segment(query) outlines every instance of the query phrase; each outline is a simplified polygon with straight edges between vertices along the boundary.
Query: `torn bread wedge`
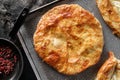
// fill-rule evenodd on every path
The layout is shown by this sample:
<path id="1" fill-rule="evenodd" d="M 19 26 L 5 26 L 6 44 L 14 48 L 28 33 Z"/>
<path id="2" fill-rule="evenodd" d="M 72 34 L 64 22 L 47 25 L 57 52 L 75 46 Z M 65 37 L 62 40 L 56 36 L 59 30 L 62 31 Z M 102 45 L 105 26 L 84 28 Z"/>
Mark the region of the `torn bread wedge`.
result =
<path id="1" fill-rule="evenodd" d="M 116 68 L 117 64 L 117 60 L 114 56 L 113 52 L 109 52 L 109 57 L 106 61 L 102 66 L 99 71 L 98 70 L 97 76 L 95 80 L 120 80 L 118 79 L 114 79 L 114 78 L 116 75 L 114 74 L 116 70 L 116 74 L 117 74 Z M 113 75 L 114 75 L 114 76 L 113 77 Z"/>
<path id="2" fill-rule="evenodd" d="M 113 34 L 115 34 L 120 37 L 120 0 L 96 0 L 97 4 L 98 7 L 102 16 L 105 21 L 109 26 L 112 30 L 113 32 Z"/>

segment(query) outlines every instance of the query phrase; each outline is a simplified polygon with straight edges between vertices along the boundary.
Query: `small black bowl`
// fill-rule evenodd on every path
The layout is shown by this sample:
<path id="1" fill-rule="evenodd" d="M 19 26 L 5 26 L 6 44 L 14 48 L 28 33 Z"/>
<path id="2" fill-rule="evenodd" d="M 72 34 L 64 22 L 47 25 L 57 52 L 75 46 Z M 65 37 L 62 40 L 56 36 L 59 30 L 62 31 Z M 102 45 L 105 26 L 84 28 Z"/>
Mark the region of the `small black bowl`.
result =
<path id="1" fill-rule="evenodd" d="M 23 70 L 23 58 L 21 53 L 18 47 L 11 41 L 7 39 L 1 38 L 0 39 L 0 45 L 8 46 L 14 51 L 17 56 L 18 60 L 17 58 L 17 62 L 15 66 L 14 65 L 14 69 L 11 73 L 11 74 L 3 78 L 2 80 L 18 80 L 20 77 Z M 0 80 L 1 80 L 1 79 L 0 78 Z"/>

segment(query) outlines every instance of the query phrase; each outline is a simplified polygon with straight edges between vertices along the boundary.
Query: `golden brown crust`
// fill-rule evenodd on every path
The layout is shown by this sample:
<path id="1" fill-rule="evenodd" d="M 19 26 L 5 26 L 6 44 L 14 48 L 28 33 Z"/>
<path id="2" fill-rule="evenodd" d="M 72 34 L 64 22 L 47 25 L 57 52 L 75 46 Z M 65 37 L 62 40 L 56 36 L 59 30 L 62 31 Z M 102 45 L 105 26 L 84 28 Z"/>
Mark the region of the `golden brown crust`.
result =
<path id="1" fill-rule="evenodd" d="M 116 57 L 115 59 L 113 52 L 109 52 L 109 57 L 105 62 L 100 69 L 97 74 L 96 80 L 111 80 L 113 74 L 117 63 Z"/>
<path id="2" fill-rule="evenodd" d="M 120 37 L 120 12 L 117 7 L 113 5 L 113 0 L 96 0 L 97 4 L 102 16 L 103 16 L 104 19 L 112 30 L 114 31 L 112 32 Z M 116 0 L 116 1 L 117 1 L 118 0 Z M 118 1 L 120 2 L 119 0 Z"/>
<path id="3" fill-rule="evenodd" d="M 100 57 L 102 51 L 103 45 L 103 38 L 102 29 L 100 24 L 96 18 L 91 14 L 87 11 L 83 9 L 83 8 L 76 4 L 65 4 L 53 8 L 43 15 L 37 26 L 37 28 L 35 32 L 33 37 L 34 41 L 34 46 L 36 51 L 39 55 L 46 63 L 50 65 L 54 68 L 59 72 L 64 74 L 71 75 L 79 73 L 89 67 L 95 64 L 96 64 Z"/>

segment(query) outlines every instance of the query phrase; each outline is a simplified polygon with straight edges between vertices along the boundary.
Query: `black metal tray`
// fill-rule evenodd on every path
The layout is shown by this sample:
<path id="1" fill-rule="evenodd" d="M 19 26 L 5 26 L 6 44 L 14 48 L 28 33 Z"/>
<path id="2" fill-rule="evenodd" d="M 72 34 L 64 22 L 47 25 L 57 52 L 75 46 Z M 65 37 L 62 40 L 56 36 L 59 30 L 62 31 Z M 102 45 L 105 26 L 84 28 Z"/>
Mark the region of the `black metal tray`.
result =
<path id="1" fill-rule="evenodd" d="M 38 11 L 35 13 L 29 16 L 28 17 L 25 23 L 21 28 L 18 34 L 17 34 L 22 45 L 26 53 L 28 59 L 35 73 L 38 80 L 94 80 L 95 77 L 97 72 L 100 67 L 104 62 L 107 58 L 108 56 L 107 52 L 109 51 L 113 51 L 118 59 L 120 59 L 120 38 L 118 38 L 114 35 L 113 35 L 111 30 L 110 29 L 106 24 L 101 16 L 97 7 L 96 4 L 95 0 L 64 0 L 56 4 L 50 6 L 44 9 L 45 10 Z M 100 61 L 95 65 L 91 67 L 79 74 L 73 76 L 69 76 L 65 75 L 59 73 L 41 60 L 38 56 L 34 50 L 33 43 L 33 35 L 35 31 L 36 27 L 37 24 L 41 16 L 46 12 L 53 7 L 57 5 L 64 4 L 66 3 L 68 4 L 75 3 L 80 5 L 84 8 L 91 12 L 100 22 L 103 28 L 104 40 L 104 46 Z"/>

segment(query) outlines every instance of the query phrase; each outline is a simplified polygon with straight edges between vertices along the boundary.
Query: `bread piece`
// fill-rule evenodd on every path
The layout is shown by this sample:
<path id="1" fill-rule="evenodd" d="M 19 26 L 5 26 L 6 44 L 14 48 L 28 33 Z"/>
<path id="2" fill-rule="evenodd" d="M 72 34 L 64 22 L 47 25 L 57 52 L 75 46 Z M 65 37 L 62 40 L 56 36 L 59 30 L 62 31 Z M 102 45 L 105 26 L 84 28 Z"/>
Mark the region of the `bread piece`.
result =
<path id="1" fill-rule="evenodd" d="M 35 32 L 33 37 L 34 41 L 34 47 L 39 56 L 48 64 L 54 68 L 59 72 L 68 75 L 73 75 L 79 73 L 84 70 L 93 65 L 97 63 L 100 57 L 102 51 L 103 45 L 103 39 L 102 28 L 100 24 L 96 18 L 89 12 L 84 9 L 78 5 L 76 4 L 62 4 L 64 5 L 57 6 L 53 8 L 43 15 L 38 24 L 37 23 L 37 28 Z"/>
<path id="2" fill-rule="evenodd" d="M 96 80 L 111 80 L 113 74 L 117 63 L 116 57 L 115 59 L 113 52 L 109 52 L 109 57 L 106 61 L 102 66 L 98 72 L 97 75 Z"/>
<path id="3" fill-rule="evenodd" d="M 120 60 L 116 59 L 114 56 L 113 52 L 109 52 L 109 57 L 105 62 L 100 69 L 97 74 L 97 76 L 95 80 L 120 80 Z"/>
<path id="4" fill-rule="evenodd" d="M 113 31 L 113 33 L 119 36 L 120 38 L 120 0 L 96 0 L 97 2 L 98 7 L 101 13 L 101 14 L 106 22 Z"/>

